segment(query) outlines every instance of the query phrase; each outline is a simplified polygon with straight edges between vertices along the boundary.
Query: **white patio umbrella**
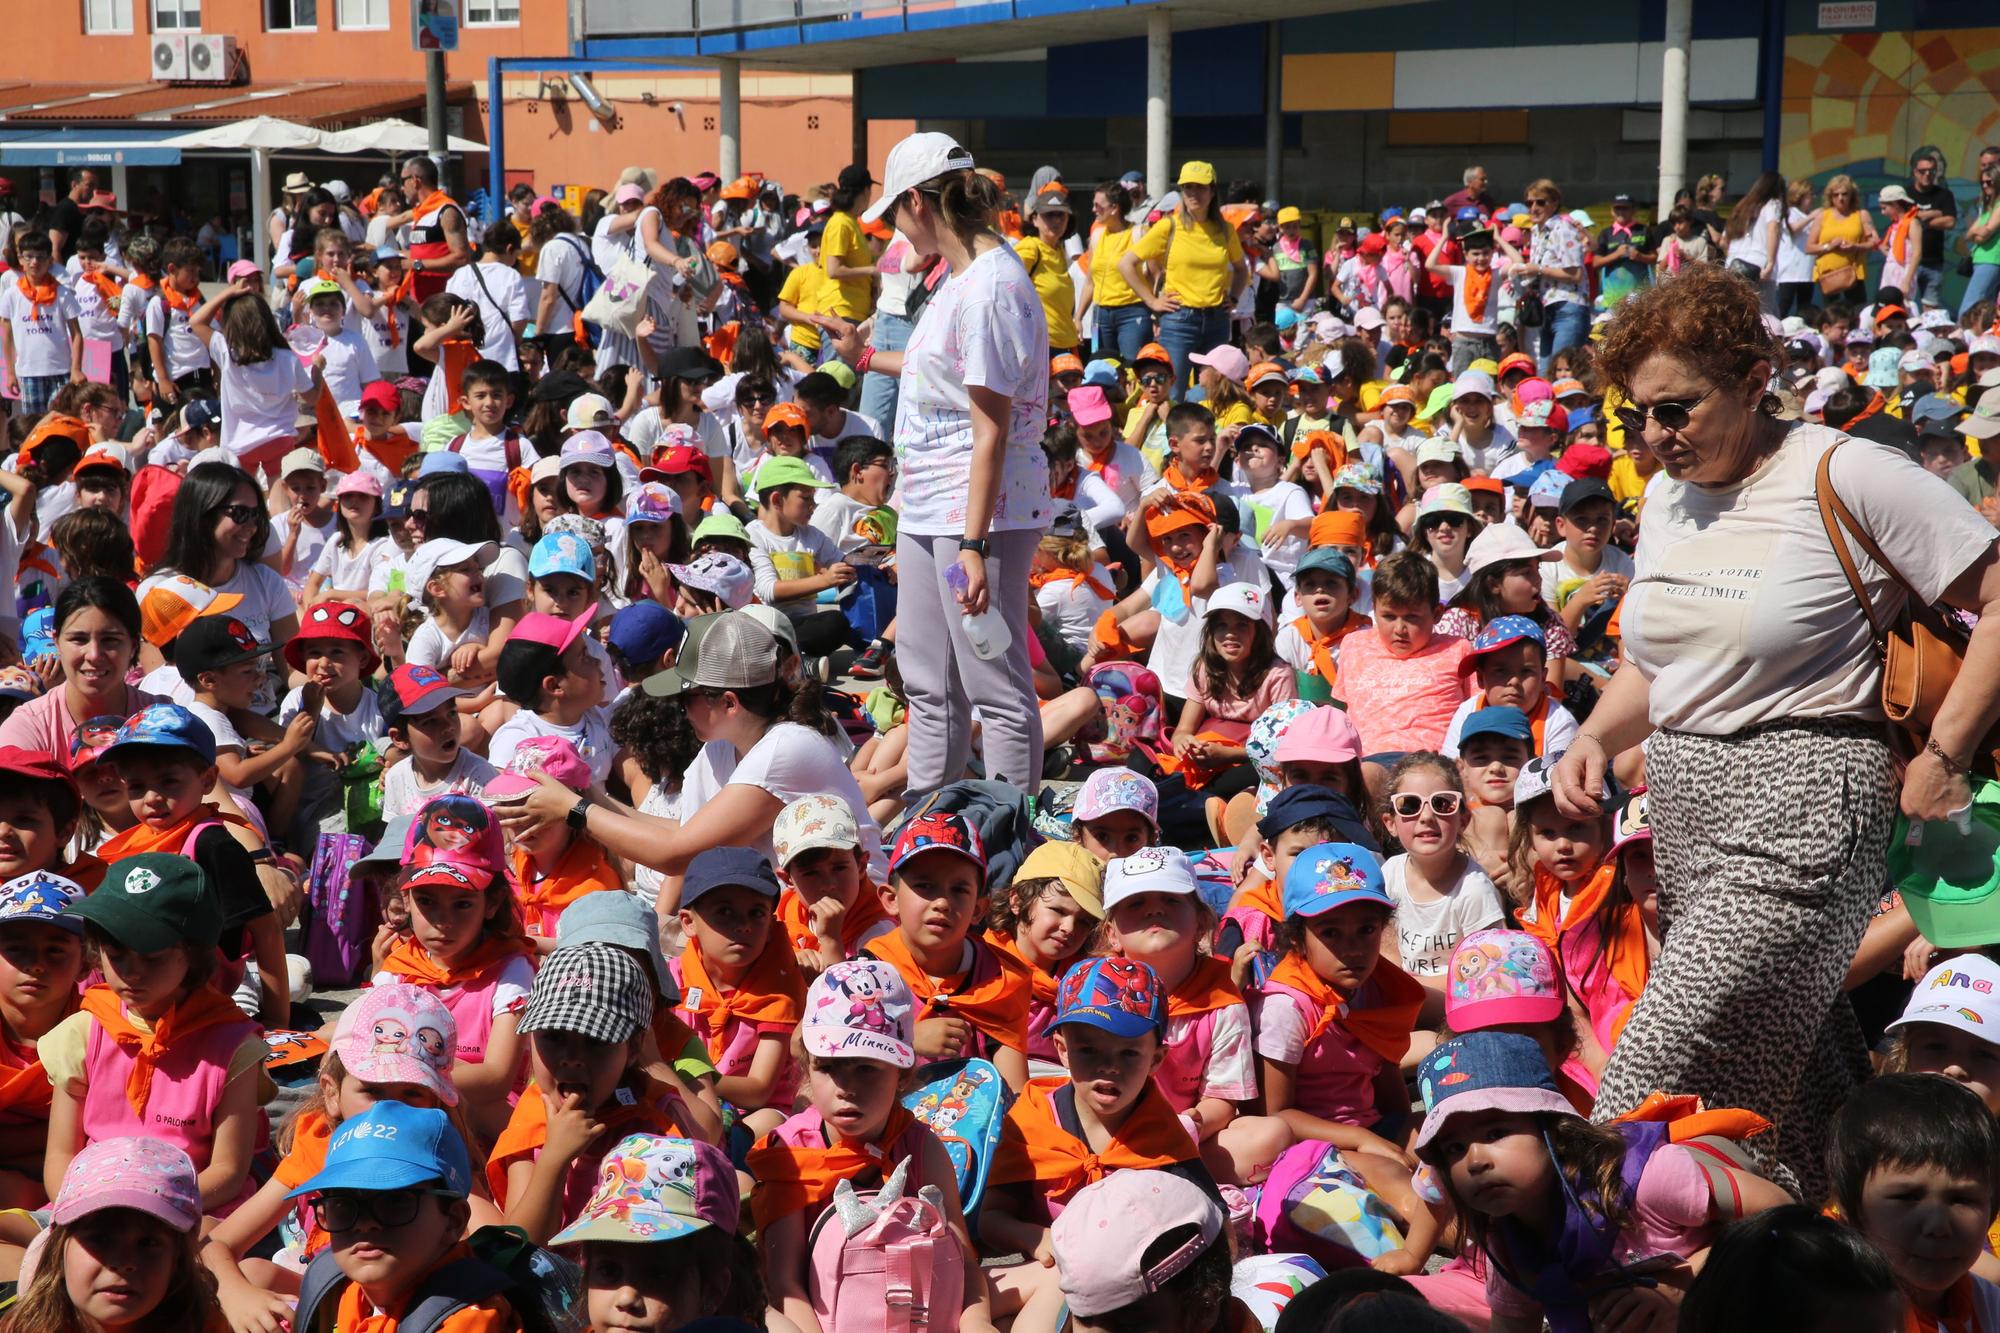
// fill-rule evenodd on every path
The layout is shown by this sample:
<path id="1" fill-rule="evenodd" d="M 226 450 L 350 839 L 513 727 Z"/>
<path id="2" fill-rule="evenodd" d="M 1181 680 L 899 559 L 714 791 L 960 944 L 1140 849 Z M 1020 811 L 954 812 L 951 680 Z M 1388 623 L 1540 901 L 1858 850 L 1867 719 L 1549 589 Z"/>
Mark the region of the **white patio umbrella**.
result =
<path id="1" fill-rule="evenodd" d="M 428 154 L 430 147 L 428 129 L 403 120 L 388 118 L 345 130 L 324 132 L 319 146 L 322 151 L 340 155 L 356 155 L 379 152 L 397 155 Z M 450 152 L 465 153 L 486 152 L 486 145 L 457 136 L 447 136 L 447 147 Z"/>
<path id="2" fill-rule="evenodd" d="M 263 221 L 271 211 L 270 162 L 272 152 L 319 149 L 324 135 L 315 128 L 265 115 L 212 126 L 170 139 L 167 144 L 185 150 L 248 150 L 251 155 L 251 191 L 253 254 L 260 271 L 270 269 L 270 238 Z"/>

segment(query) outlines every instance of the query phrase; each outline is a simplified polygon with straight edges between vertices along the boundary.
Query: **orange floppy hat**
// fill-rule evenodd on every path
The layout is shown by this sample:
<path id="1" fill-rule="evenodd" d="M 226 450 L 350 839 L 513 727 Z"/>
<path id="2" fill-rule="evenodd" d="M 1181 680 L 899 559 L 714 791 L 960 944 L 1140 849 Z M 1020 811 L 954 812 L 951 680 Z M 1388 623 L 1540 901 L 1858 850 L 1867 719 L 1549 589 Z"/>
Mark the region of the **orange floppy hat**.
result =
<path id="1" fill-rule="evenodd" d="M 1177 492 L 1158 508 L 1148 513 L 1146 523 L 1148 538 L 1157 539 L 1180 528 L 1194 526 L 1206 528 L 1215 522 L 1215 507 L 1207 496 L 1197 492 Z"/>
<path id="2" fill-rule="evenodd" d="M 1368 544 L 1365 522 L 1359 512 L 1328 510 L 1315 517 L 1309 528 L 1309 546 L 1351 546 L 1364 547 Z"/>

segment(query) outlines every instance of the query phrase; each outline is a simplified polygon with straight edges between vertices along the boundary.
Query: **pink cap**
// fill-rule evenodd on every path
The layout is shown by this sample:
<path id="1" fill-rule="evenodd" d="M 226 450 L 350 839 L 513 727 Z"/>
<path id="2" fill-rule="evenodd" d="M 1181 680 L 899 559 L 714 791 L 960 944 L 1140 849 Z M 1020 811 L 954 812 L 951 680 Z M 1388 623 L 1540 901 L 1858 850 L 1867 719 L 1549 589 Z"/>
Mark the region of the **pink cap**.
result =
<path id="1" fill-rule="evenodd" d="M 1131 811 L 1141 814 L 1157 831 L 1159 798 L 1156 785 L 1143 775 L 1124 767 L 1100 768 L 1089 773 L 1075 799 L 1072 818 L 1077 821 L 1089 822 L 1119 811 Z"/>
<path id="2" fill-rule="evenodd" d="M 452 1014 L 430 990 L 399 982 L 372 986 L 342 1012 L 331 1043 L 346 1073 L 364 1082 L 413 1084 L 426 1087 L 447 1105 L 457 1105 L 460 1098 L 450 1076 L 458 1035 Z"/>
<path id="3" fill-rule="evenodd" d="M 1214 368 L 1226 378 L 1241 383 L 1250 371 L 1250 361 L 1243 351 L 1231 345 L 1223 344 L 1205 353 L 1194 353 L 1188 358 L 1191 363 Z"/>
<path id="4" fill-rule="evenodd" d="M 1096 385 L 1083 385 L 1068 392 L 1066 401 L 1070 412 L 1078 425 L 1091 425 L 1110 420 L 1113 414 L 1103 387 Z"/>
<path id="5" fill-rule="evenodd" d="M 1345 710 L 1329 705 L 1316 708 L 1292 721 L 1280 738 L 1274 760 L 1279 765 L 1297 761 L 1341 763 L 1360 759 L 1363 747 L 1357 729 Z"/>
<path id="6" fill-rule="evenodd" d="M 866 1059 L 904 1069 L 914 1068 L 915 1003 L 909 988 L 895 968 L 881 960 L 865 957 L 838 962 L 821 973 L 809 988 L 799 1034 L 804 1049 L 821 1059 Z"/>
<path id="7" fill-rule="evenodd" d="M 551 736 L 534 736 L 520 741 L 502 773 L 484 785 L 483 795 L 489 801 L 529 792 L 539 787 L 533 774 L 544 773 L 568 788 L 581 792 L 591 786 L 592 774 L 589 765 L 582 760 L 573 743 L 566 738 Z"/>
<path id="8" fill-rule="evenodd" d="M 585 610 L 572 620 L 566 620 L 546 613 L 532 612 L 517 622 L 510 636 L 513 640 L 542 644 L 552 648 L 560 654 L 564 652 L 588 630 L 597 613 L 595 606 Z"/>
<path id="9" fill-rule="evenodd" d="M 243 259 L 239 259 L 231 264 L 226 271 L 226 280 L 232 282 L 247 276 L 261 276 L 262 271 L 254 261 Z"/>
<path id="10" fill-rule="evenodd" d="M 645 197 L 645 191 L 637 183 L 628 183 L 617 188 L 613 195 L 613 205 L 621 205 L 628 202 L 643 201 Z"/>
<path id="11" fill-rule="evenodd" d="M 202 1207 L 195 1169 L 186 1152 L 156 1138 L 124 1137 L 97 1141 L 85 1147 L 70 1162 L 53 1205 L 52 1222 L 64 1226 L 107 1208 L 127 1208 L 153 1216 L 182 1232 L 192 1232 L 202 1219 Z"/>
<path id="12" fill-rule="evenodd" d="M 371 496 L 379 500 L 384 496 L 384 489 L 380 479 L 372 474 L 364 472 L 355 472 L 345 475 L 334 489 L 333 493 L 335 497 L 351 494 L 362 494 Z"/>
<path id="13" fill-rule="evenodd" d="M 1153 1168 L 1118 1170 L 1079 1191 L 1053 1224 L 1052 1239 L 1060 1275 L 1060 1285 L 1072 1314 L 1084 1318 L 1107 1314 L 1142 1300 L 1187 1268 L 1218 1241 L 1225 1221 L 1224 1211 L 1192 1182 Z M 1199 1229 L 1186 1243 L 1148 1268 L 1142 1266 L 1144 1253 L 1154 1239 L 1167 1232 L 1190 1224 Z"/>
<path id="14" fill-rule="evenodd" d="M 1467 934 L 1453 950 L 1447 970 L 1446 1021 L 1452 1031 L 1462 1033 L 1506 1024 L 1550 1022 L 1563 1012 L 1565 1005 L 1553 955 L 1541 940 L 1523 931 L 1488 929 Z"/>

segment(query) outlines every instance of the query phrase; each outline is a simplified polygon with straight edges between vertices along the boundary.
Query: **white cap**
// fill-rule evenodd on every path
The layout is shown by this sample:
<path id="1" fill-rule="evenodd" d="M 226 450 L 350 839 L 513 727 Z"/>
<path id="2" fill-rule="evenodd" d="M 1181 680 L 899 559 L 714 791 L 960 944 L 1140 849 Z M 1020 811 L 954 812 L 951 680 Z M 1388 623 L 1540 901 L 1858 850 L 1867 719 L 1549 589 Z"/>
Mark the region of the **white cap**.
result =
<path id="1" fill-rule="evenodd" d="M 1936 363 L 1921 351 L 1912 349 L 1903 353 L 1899 362 L 1900 370 L 1907 373 L 1936 372 Z"/>
<path id="2" fill-rule="evenodd" d="M 557 477 L 560 473 L 562 461 L 558 455 L 547 455 L 537 459 L 530 470 L 530 485 L 538 484 L 545 480 Z"/>
<path id="3" fill-rule="evenodd" d="M 293 449 L 284 455 L 281 465 L 280 476 L 289 475 L 296 472 L 307 471 L 323 474 L 327 471 L 325 461 L 315 448 L 300 447 Z"/>
<path id="4" fill-rule="evenodd" d="M 1954 1028 L 1990 1043 L 2000 1043 L 2000 964 L 1978 953 L 1954 956 L 1932 967 L 1915 988 L 1901 1016 L 1887 1026 L 1889 1031 L 1915 1024 L 1934 1024 Z"/>
<path id="5" fill-rule="evenodd" d="M 566 468 L 573 464 L 584 463 L 592 464 L 608 470 L 614 466 L 614 454 L 610 440 L 599 431 L 593 429 L 578 431 L 565 440 L 560 451 L 560 466 Z"/>
<path id="6" fill-rule="evenodd" d="M 496 548 L 494 543 L 472 543 L 442 538 L 425 541 L 412 554 L 408 562 L 409 576 L 419 591 L 437 569 L 453 566 L 469 560 L 476 560 L 482 567 L 493 560 Z"/>
<path id="7" fill-rule="evenodd" d="M 1355 316 L 1354 322 L 1357 329 L 1375 329 L 1383 327 L 1385 323 L 1385 318 L 1380 310 L 1371 306 L 1362 308 Z"/>
<path id="8" fill-rule="evenodd" d="M 891 150 L 886 161 L 880 196 L 862 216 L 862 221 L 871 223 L 882 219 L 902 196 L 912 188 L 947 172 L 970 169 L 975 165 L 972 155 L 949 135 L 937 132 L 920 132 L 906 137 Z"/>
<path id="9" fill-rule="evenodd" d="M 1180 895 L 1197 895 L 1199 891 L 1191 863 L 1183 851 L 1172 847 L 1142 847 L 1128 857 L 1114 859 L 1106 865 L 1103 888 L 1103 904 L 1107 915 L 1122 901 L 1143 893 L 1153 892 Z"/>
<path id="10" fill-rule="evenodd" d="M 1839 366 L 1828 366 L 1816 371 L 1813 378 L 1815 388 L 1825 394 L 1830 395 L 1851 382 L 1846 373 Z"/>
<path id="11" fill-rule="evenodd" d="M 1427 463 L 1446 463 L 1458 461 L 1462 458 L 1461 445 L 1445 436 L 1425 438 L 1418 446 L 1415 458 L 1416 465 L 1420 467 Z"/>
<path id="12" fill-rule="evenodd" d="M 1553 789 L 1553 774 L 1566 750 L 1552 755 L 1538 756 L 1528 761 L 1517 774 L 1514 791 L 1514 803 L 1517 810 L 1528 802 L 1548 793 Z"/>
<path id="13" fill-rule="evenodd" d="M 337 202 L 345 204 L 352 202 L 352 194 L 348 183 L 340 179 L 331 179 L 324 182 L 323 186 L 334 198 Z"/>
<path id="14" fill-rule="evenodd" d="M 1988 333 L 1974 336 L 1968 345 L 1968 356 L 1986 354 L 2000 355 L 2000 335 Z"/>
<path id="15" fill-rule="evenodd" d="M 1468 580 L 1481 569 L 1495 564 L 1518 560 L 1545 561 L 1560 558 L 1560 550 L 1539 548 L 1523 529 L 1510 522 L 1497 522 L 1487 526 L 1476 536 L 1468 549 L 1465 571 Z"/>
<path id="16" fill-rule="evenodd" d="M 1490 399 L 1497 397 L 1497 392 L 1492 376 L 1485 371 L 1469 369 L 1460 373 L 1453 383 L 1451 401 L 1456 401 L 1465 396 L 1474 395 L 1484 396 Z"/>
<path id="17" fill-rule="evenodd" d="M 571 401 L 566 413 L 566 429 L 570 431 L 588 430 L 615 421 L 612 406 L 608 399 L 600 394 L 586 393 Z"/>
<path id="18" fill-rule="evenodd" d="M 1234 612 L 1252 621 L 1268 621 L 1270 616 L 1270 598 L 1267 592 L 1248 582 L 1235 582 L 1223 586 L 1208 598 L 1205 616 L 1210 616 L 1222 611 Z"/>
<path id="19" fill-rule="evenodd" d="M 1897 202 L 1907 204 L 1914 202 L 1911 197 L 1900 185 L 1893 184 L 1882 187 L 1877 198 L 1880 203 Z"/>

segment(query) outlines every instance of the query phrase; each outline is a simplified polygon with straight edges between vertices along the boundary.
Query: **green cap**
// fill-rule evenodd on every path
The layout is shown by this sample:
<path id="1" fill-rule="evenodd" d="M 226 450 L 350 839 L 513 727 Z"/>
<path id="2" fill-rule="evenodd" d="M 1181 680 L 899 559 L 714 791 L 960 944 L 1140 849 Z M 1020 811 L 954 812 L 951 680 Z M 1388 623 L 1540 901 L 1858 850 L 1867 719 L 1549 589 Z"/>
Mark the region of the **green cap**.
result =
<path id="1" fill-rule="evenodd" d="M 99 927 L 124 947 L 145 954 L 158 953 L 181 941 L 211 947 L 219 941 L 223 926 L 220 911 L 201 867 L 189 857 L 160 853 L 145 853 L 118 860 L 109 866 L 100 889 L 72 903 L 67 912 Z"/>
<path id="2" fill-rule="evenodd" d="M 1452 383 L 1448 381 L 1437 386 L 1423 408 L 1422 415 L 1427 419 L 1434 417 L 1447 409 L 1451 400 Z"/>
<path id="3" fill-rule="evenodd" d="M 804 460 L 787 456 L 777 456 L 766 459 L 753 473 L 753 483 L 760 496 L 764 492 L 787 486 L 805 486 L 817 489 L 829 489 L 831 485 L 814 474 Z"/>
<path id="4" fill-rule="evenodd" d="M 690 540 L 695 543 L 712 538 L 722 538 L 748 542 L 749 536 L 745 525 L 732 513 L 719 507 L 706 516 L 693 530 Z"/>
<path id="5" fill-rule="evenodd" d="M 691 618 L 685 622 L 685 635 L 676 655 L 674 667 L 656 673 L 642 682 L 643 691 L 652 696 L 677 696 L 687 692 L 698 668 L 701 642 L 727 612 L 717 612 Z"/>
<path id="6" fill-rule="evenodd" d="M 819 371 L 828 375 L 844 388 L 852 390 L 857 382 L 857 377 L 854 371 L 843 362 L 836 360 L 827 362 L 819 367 Z"/>

